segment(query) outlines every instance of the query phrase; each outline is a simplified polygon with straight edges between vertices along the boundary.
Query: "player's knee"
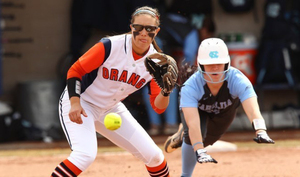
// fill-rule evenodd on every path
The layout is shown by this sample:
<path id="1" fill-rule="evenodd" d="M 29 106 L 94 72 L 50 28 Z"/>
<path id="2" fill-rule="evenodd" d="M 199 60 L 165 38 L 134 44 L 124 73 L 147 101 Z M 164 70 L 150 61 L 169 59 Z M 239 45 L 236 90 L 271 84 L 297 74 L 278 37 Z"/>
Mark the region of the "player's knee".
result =
<path id="1" fill-rule="evenodd" d="M 73 164 L 83 171 L 89 167 L 94 161 L 96 157 L 97 153 L 97 148 L 87 148 L 85 151 L 73 150 L 69 158 L 70 158 L 71 161 L 75 163 Z"/>
<path id="2" fill-rule="evenodd" d="M 155 167 L 160 165 L 164 160 L 164 156 L 162 152 L 163 151 L 156 151 L 156 152 L 152 154 L 151 158 L 149 158 L 149 160 L 147 164 L 145 164 L 149 167 Z"/>

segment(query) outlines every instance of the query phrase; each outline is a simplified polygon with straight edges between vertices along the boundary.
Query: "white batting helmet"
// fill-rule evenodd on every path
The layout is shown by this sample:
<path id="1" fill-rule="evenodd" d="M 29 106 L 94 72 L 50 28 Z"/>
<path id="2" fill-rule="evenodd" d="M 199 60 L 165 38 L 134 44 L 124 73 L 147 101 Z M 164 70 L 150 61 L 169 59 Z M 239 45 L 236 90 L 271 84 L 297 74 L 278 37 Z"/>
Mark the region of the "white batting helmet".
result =
<path id="1" fill-rule="evenodd" d="M 216 38 L 210 38 L 203 40 L 200 45 L 198 50 L 198 54 L 197 59 L 200 71 L 200 72 L 205 73 L 203 65 L 218 64 L 225 64 L 224 73 L 223 71 L 224 75 L 228 70 L 230 65 L 230 58 L 227 46 L 226 45 L 222 39 Z"/>
<path id="2" fill-rule="evenodd" d="M 230 62 L 230 59 L 227 46 L 226 45 L 222 39 L 216 38 L 209 38 L 202 41 L 200 47 L 199 45 L 198 54 L 197 60 L 200 65 L 215 64 L 225 64 Z"/>

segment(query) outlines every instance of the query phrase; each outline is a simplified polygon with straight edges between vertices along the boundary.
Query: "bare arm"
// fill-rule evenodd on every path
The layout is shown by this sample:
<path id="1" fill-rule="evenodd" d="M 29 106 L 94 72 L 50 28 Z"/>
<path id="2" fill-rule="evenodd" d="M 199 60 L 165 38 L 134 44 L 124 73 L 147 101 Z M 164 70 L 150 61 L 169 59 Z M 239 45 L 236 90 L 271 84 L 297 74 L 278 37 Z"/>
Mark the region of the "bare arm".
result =
<path id="1" fill-rule="evenodd" d="M 71 108 L 69 112 L 69 117 L 71 121 L 76 123 L 81 124 L 83 123 L 81 118 L 81 114 L 86 117 L 87 117 L 87 115 L 85 111 L 81 106 L 80 102 L 80 98 L 75 96 L 74 96 L 70 98 Z"/>
<path id="2" fill-rule="evenodd" d="M 169 103 L 169 98 L 171 97 L 167 96 L 163 96 L 160 92 L 155 99 L 154 103 L 157 108 L 160 109 L 165 109 L 167 108 Z"/>
<path id="3" fill-rule="evenodd" d="M 191 142 L 192 146 L 193 145 L 198 142 L 203 142 L 202 137 L 201 130 L 199 113 L 197 108 L 182 108 L 183 113 L 185 118 L 185 120 L 189 129 L 189 135 Z M 199 149 L 204 149 L 203 144 L 196 144 L 194 147 L 194 151 L 198 150 Z"/>
<path id="4" fill-rule="evenodd" d="M 257 99 L 257 97 L 252 97 L 247 99 L 242 103 L 242 105 L 244 110 L 250 122 L 253 123 L 253 120 L 256 119 L 263 119 L 263 118 L 260 111 Z M 257 130 L 256 133 L 257 133 L 265 130 Z"/>
<path id="5" fill-rule="evenodd" d="M 252 97 L 250 98 L 249 98 L 242 103 L 242 105 L 246 114 L 248 117 L 248 118 L 254 127 L 254 128 L 256 131 L 256 138 L 252 139 L 258 143 L 275 143 L 268 135 L 266 131 L 266 127 L 265 122 L 260 112 L 258 102 L 256 97 Z"/>
<path id="6" fill-rule="evenodd" d="M 182 108 L 182 110 L 184 114 L 185 120 L 189 129 L 189 138 L 190 138 L 193 149 L 196 155 L 197 162 L 202 163 L 206 163 L 210 162 L 214 163 L 218 163 L 216 160 L 206 153 L 207 152 L 204 148 L 202 136 L 201 131 L 200 119 L 199 115 L 198 110 L 197 108 L 193 108 L 189 107 L 191 108 Z"/>
<path id="7" fill-rule="evenodd" d="M 258 118 L 264 119 L 263 118 L 260 111 L 257 99 L 257 97 L 253 97 L 246 99 L 242 104 L 244 110 L 250 121 L 250 122 L 254 121 L 252 120 Z"/>

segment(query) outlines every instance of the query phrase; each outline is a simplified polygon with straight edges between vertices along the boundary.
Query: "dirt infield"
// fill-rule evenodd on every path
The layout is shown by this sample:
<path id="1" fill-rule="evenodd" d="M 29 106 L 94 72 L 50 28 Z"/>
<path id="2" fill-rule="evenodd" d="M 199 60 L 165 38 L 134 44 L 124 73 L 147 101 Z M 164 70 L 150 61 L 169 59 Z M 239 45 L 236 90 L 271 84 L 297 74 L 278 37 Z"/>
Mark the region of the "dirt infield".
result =
<path id="1" fill-rule="evenodd" d="M 282 131 L 278 133 L 272 132 L 268 133 L 277 143 L 273 145 L 258 145 L 252 141 L 244 141 L 244 139 L 252 140 L 253 134 L 243 132 L 226 134 L 222 139 L 226 141 L 230 141 L 237 145 L 237 151 L 223 152 L 213 152 L 209 153 L 220 163 L 216 164 L 197 164 L 193 176 L 198 177 L 204 176 L 207 177 L 295 177 L 300 176 L 300 131 Z M 34 145 L 34 143 L 21 143 L 15 144 L 13 150 L 13 143 L 7 144 L 0 144 L 0 177 L 36 177 L 49 176 L 56 165 L 67 157 L 70 152 L 65 142 L 44 145 L 46 143 L 35 143 L 35 149 L 31 151 L 30 145 Z M 99 145 L 99 152 L 95 162 L 80 176 L 87 177 L 139 177 L 148 176 L 145 168 L 143 164 L 130 154 L 115 147 L 110 147 L 110 143 L 105 144 L 105 140 L 99 140 L 99 144 L 104 146 Z M 180 149 L 170 154 L 165 154 L 167 160 L 170 168 L 170 172 L 171 176 L 176 177 L 180 176 L 181 170 L 181 158 Z M 163 140 L 167 137 L 155 137 L 154 139 L 161 147 Z M 22 144 L 24 148 L 28 150 L 21 150 Z M 230 140 L 235 139 L 235 141 Z"/>

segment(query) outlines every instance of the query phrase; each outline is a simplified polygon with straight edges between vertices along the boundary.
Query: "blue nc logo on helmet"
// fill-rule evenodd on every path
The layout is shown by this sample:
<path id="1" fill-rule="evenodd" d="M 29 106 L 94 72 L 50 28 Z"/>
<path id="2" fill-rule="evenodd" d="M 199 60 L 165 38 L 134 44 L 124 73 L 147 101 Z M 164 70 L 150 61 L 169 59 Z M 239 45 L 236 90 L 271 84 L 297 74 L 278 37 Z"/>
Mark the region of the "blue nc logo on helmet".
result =
<path id="1" fill-rule="evenodd" d="M 218 55 L 218 51 L 211 51 L 209 54 L 210 58 L 218 58 L 219 56 Z"/>

